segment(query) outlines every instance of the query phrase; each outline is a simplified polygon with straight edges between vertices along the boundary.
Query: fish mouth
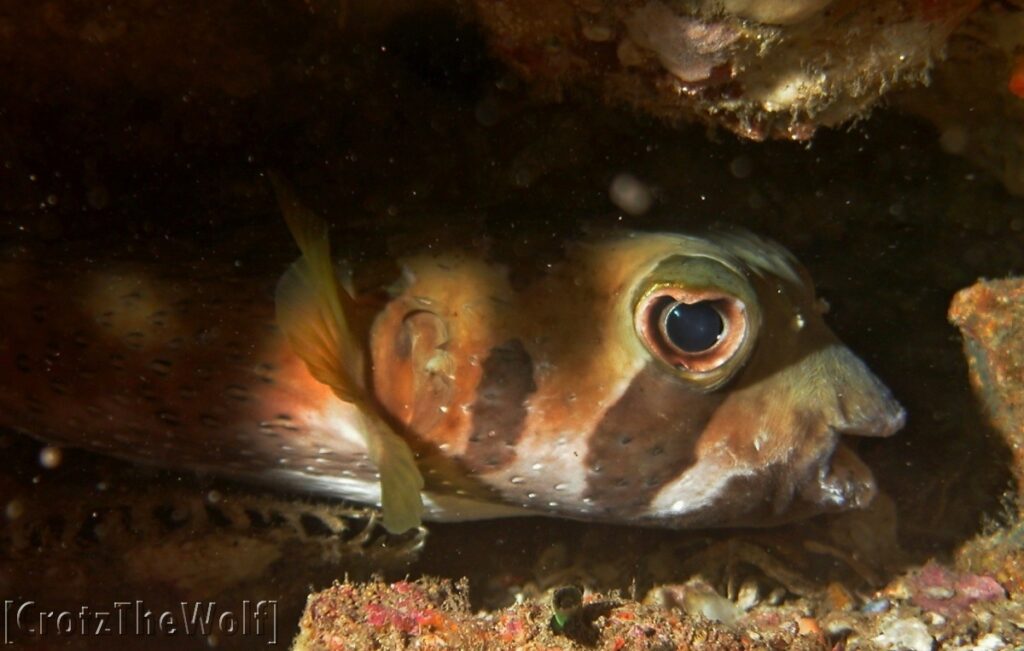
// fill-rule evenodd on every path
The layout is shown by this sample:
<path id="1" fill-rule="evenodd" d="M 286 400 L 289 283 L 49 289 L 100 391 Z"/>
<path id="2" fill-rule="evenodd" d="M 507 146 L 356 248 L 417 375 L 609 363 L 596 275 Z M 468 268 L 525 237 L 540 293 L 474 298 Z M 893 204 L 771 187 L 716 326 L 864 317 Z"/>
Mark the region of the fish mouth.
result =
<path id="1" fill-rule="evenodd" d="M 816 473 L 810 481 L 805 482 L 800 491 L 800 499 L 815 505 L 818 509 L 825 512 L 841 510 L 863 508 L 869 505 L 877 493 L 877 483 L 871 470 L 850 447 L 840 441 L 831 455 L 820 464 Z"/>
<path id="2" fill-rule="evenodd" d="M 837 392 L 833 422 L 829 425 L 835 444 L 831 453 L 823 456 L 817 465 L 817 469 L 799 489 L 800 499 L 815 505 L 823 512 L 867 507 L 877 493 L 877 483 L 873 473 L 848 443 L 854 442 L 845 437 L 871 437 L 878 438 L 892 436 L 905 426 L 907 415 L 905 409 L 896 401 L 887 388 L 854 356 L 845 351 L 849 358 L 846 363 L 854 368 L 860 367 L 859 382 L 849 391 Z"/>

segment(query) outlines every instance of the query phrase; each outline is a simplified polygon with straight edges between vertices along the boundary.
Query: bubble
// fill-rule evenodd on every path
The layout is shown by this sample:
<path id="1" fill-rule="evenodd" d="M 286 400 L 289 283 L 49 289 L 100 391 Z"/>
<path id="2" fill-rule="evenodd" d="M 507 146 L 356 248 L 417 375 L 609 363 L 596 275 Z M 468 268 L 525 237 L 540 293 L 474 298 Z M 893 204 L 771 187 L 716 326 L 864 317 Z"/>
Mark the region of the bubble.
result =
<path id="1" fill-rule="evenodd" d="M 216 504 L 222 500 L 223 498 L 222 494 L 216 490 L 211 490 L 207 493 L 206 498 L 207 502 L 211 504 Z"/>
<path id="2" fill-rule="evenodd" d="M 612 180 L 609 190 L 609 196 L 612 202 L 619 208 L 630 215 L 637 216 L 644 214 L 649 210 L 653 202 L 653 198 L 649 187 L 636 177 L 628 173 L 620 173 Z"/>
<path id="3" fill-rule="evenodd" d="M 954 126 L 943 131 L 939 140 L 941 148 L 947 153 L 956 154 L 960 154 L 964 152 L 967 146 L 969 138 L 965 128 Z"/>
<path id="4" fill-rule="evenodd" d="M 745 155 L 739 155 L 730 162 L 729 167 L 730 172 L 736 179 L 745 179 L 749 177 L 753 170 L 753 164 L 751 158 Z"/>
<path id="5" fill-rule="evenodd" d="M 45 446 L 39 453 L 39 462 L 42 467 L 49 469 L 55 469 L 62 463 L 62 452 L 60 448 L 53 446 Z"/>

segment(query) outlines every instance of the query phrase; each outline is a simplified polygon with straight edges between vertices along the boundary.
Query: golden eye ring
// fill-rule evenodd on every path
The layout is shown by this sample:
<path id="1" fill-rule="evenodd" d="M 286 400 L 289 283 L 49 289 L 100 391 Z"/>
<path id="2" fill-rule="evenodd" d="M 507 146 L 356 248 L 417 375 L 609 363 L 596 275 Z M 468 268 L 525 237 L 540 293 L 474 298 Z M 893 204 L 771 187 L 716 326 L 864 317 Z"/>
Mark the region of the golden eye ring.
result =
<path id="1" fill-rule="evenodd" d="M 639 302 L 635 311 L 635 328 L 647 348 L 665 363 L 691 373 L 701 374 L 713 371 L 723 366 L 739 351 L 748 331 L 746 306 L 738 298 L 712 290 L 695 290 L 674 286 L 655 287 Z"/>

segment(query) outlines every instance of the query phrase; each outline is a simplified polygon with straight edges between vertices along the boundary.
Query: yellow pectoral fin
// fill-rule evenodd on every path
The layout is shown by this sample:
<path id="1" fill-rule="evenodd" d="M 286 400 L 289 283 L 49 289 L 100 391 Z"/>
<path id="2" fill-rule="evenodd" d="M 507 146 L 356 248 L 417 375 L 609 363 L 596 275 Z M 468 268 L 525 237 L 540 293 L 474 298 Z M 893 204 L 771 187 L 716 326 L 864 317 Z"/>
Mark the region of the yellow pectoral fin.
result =
<path id="1" fill-rule="evenodd" d="M 379 469 L 381 480 L 381 495 L 383 515 L 383 525 L 389 532 L 400 533 L 419 526 L 421 522 L 423 507 L 420 492 L 424 485 L 424 481 L 415 462 L 412 451 L 406 442 L 395 433 L 384 421 L 364 410 L 364 421 L 367 431 L 374 433 L 368 438 L 369 455 Z"/>
<path id="2" fill-rule="evenodd" d="M 275 183 L 287 223 L 302 252 L 302 257 L 292 265 L 279 282 L 276 291 L 276 317 L 279 325 L 293 349 L 305 363 L 312 376 L 330 387 L 341 400 L 356 405 L 363 415 L 362 433 L 371 458 L 378 467 L 381 477 L 384 526 L 391 532 L 402 532 L 419 525 L 422 508 L 421 490 L 423 481 L 408 444 L 392 430 L 376 411 L 365 385 L 363 350 L 347 316 L 354 311 L 354 300 L 340 284 L 331 260 L 327 225 L 297 204 L 279 183 Z"/>

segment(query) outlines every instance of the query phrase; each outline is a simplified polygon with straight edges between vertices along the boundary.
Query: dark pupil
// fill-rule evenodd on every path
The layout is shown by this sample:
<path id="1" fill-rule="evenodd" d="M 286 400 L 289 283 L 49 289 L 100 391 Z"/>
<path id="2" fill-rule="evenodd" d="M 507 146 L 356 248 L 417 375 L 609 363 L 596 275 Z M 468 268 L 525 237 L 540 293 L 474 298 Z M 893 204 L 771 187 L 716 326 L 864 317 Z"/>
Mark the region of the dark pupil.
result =
<path id="1" fill-rule="evenodd" d="M 716 344 L 722 335 L 724 326 L 722 317 L 709 301 L 702 301 L 693 304 L 677 303 L 668 313 L 665 323 L 665 332 L 671 343 L 681 351 L 689 353 L 697 353 L 707 350 Z"/>

